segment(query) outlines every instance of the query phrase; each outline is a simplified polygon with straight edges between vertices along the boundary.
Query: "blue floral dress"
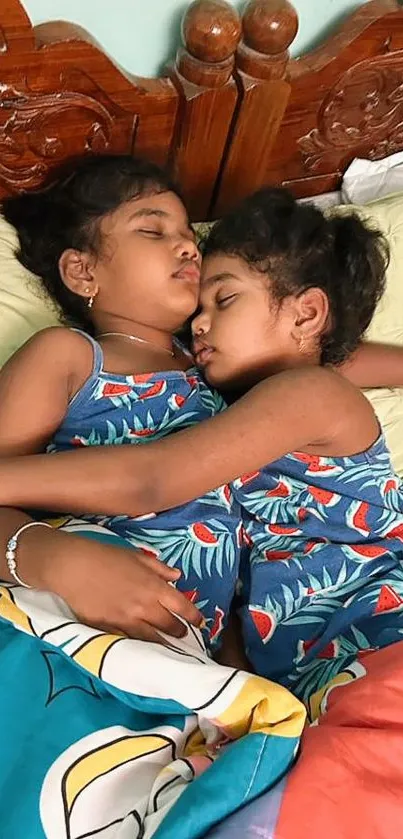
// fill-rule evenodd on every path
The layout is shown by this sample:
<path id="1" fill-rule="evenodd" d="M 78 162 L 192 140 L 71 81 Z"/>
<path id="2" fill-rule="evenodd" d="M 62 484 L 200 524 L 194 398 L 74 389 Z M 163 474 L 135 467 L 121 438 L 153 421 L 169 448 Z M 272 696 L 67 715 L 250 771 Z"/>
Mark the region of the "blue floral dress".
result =
<path id="1" fill-rule="evenodd" d="M 241 563 L 243 584 L 241 613 L 247 654 L 256 672 L 283 684 L 305 699 L 363 653 L 403 639 L 403 488 L 400 480 L 394 473 L 382 434 L 367 452 L 351 457 L 329 458 L 297 452 L 283 457 L 260 471 L 240 478 L 233 485 L 234 495 L 243 507 L 247 554 Z"/>
<path id="2" fill-rule="evenodd" d="M 177 586 L 202 612 L 206 620 L 205 639 L 210 647 L 217 644 L 231 604 L 238 574 L 242 528 L 239 509 L 228 486 L 223 486 L 190 503 L 171 510 L 134 518 L 126 516 L 79 516 L 94 526 L 80 531 L 84 535 L 103 538 L 108 531 L 119 537 L 124 543 L 149 553 L 169 565 L 180 569 L 182 574 Z M 85 335 L 93 346 L 94 362 L 91 375 L 70 403 L 66 416 L 48 448 L 49 452 L 68 450 L 76 446 L 120 445 L 129 444 L 142 445 L 211 417 L 226 407 L 221 397 L 207 386 L 194 367 L 185 372 L 173 371 L 127 376 L 107 373 L 103 368 L 103 352 L 98 342 Z"/>

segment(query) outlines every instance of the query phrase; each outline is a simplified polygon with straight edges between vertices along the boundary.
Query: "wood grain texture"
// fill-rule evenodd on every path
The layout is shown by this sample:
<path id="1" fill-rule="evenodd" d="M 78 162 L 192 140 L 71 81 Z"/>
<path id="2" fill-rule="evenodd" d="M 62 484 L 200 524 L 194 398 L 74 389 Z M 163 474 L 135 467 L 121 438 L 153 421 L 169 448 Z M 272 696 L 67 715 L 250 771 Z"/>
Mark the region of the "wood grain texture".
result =
<path id="1" fill-rule="evenodd" d="M 179 94 L 180 100 L 173 156 L 175 169 L 179 182 L 184 184 L 184 197 L 192 217 L 198 220 L 208 219 L 213 200 L 215 187 L 221 168 L 238 97 L 237 85 L 233 77 L 235 51 L 241 35 L 241 23 L 238 13 L 224 0 L 195 0 L 189 7 L 184 17 L 182 29 L 184 46 L 178 53 L 175 66 L 171 70 L 171 77 Z"/>
<path id="2" fill-rule="evenodd" d="M 144 155 L 162 164 L 170 163 L 177 176 L 194 220 L 211 218 L 233 206 L 239 199 L 265 184 L 286 184 L 300 197 L 338 188 L 344 169 L 355 156 L 380 157 L 403 148 L 403 9 L 396 0 L 371 0 L 349 17 L 343 27 L 318 49 L 299 59 L 290 59 L 288 51 L 298 28 L 298 18 L 290 0 L 248 0 L 242 20 L 228 0 L 196 0 L 187 7 L 182 26 L 183 44 L 165 77 L 154 79 L 134 77 L 117 67 L 83 29 L 60 21 L 33 28 L 19 0 L 2 0 L 0 8 L 0 196 L 43 184 L 59 165 L 85 154 L 112 152 Z"/>
<path id="3" fill-rule="evenodd" d="M 249 19 L 237 56 L 236 63 L 241 95 L 229 151 L 223 168 L 216 210 L 217 215 L 254 189 L 265 184 L 288 186 L 298 196 L 308 196 L 339 188 L 344 170 L 355 156 L 381 158 L 403 147 L 403 9 L 395 0 L 371 0 L 348 18 L 343 26 L 319 48 L 300 59 L 290 60 L 287 51 L 295 26 L 295 18 L 287 0 L 251 0 L 246 11 Z M 275 39 L 271 36 L 275 21 Z M 250 53 L 251 61 L 244 60 Z"/>
<path id="4" fill-rule="evenodd" d="M 116 67 L 81 29 L 67 24 L 46 24 L 33 29 L 18 0 L 3 0 L 0 12 L 0 22 L 3 47 L 0 58 L 0 195 L 40 185 L 61 162 L 88 153 L 117 152 L 134 152 L 146 155 L 162 163 L 167 160 L 174 131 L 178 102 L 176 91 L 168 79 L 152 80 L 130 78 Z"/>

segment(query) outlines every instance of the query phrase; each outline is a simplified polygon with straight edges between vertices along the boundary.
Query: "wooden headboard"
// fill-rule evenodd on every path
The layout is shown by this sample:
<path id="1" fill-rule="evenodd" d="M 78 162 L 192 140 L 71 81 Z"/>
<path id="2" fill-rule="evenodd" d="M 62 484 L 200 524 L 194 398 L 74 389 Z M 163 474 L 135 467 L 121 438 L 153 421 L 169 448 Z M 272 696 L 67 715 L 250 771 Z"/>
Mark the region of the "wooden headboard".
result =
<path id="1" fill-rule="evenodd" d="M 183 46 L 163 79 L 135 78 L 114 65 L 84 30 L 63 22 L 44 24 L 33 28 L 19 0 L 2 0 L 0 10 L 0 196 L 40 185 L 64 161 L 86 153 L 120 152 L 143 155 L 174 168 L 194 220 L 213 218 L 262 184 L 284 184 L 298 196 L 310 196 L 338 187 L 344 169 L 355 156 L 379 158 L 403 148 L 403 10 L 396 0 L 371 0 L 350 16 L 342 28 L 318 49 L 299 59 L 290 59 L 288 51 L 298 29 L 298 16 L 289 0 L 249 0 L 242 18 L 226 0 L 197 0 L 189 5 L 182 24 Z"/>

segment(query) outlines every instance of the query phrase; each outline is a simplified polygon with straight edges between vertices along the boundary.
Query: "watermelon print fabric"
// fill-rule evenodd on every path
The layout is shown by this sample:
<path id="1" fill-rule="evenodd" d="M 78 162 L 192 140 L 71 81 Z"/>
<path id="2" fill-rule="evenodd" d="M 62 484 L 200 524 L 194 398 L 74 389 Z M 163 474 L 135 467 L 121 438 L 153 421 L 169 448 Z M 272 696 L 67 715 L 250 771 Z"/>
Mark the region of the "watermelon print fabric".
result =
<path id="1" fill-rule="evenodd" d="M 192 502 L 159 514 L 152 513 L 138 518 L 82 515 L 81 519 L 94 525 L 92 532 L 87 528 L 84 535 L 103 538 L 108 531 L 125 545 L 140 549 L 181 570 L 182 575 L 176 586 L 201 610 L 206 620 L 204 641 L 212 648 L 218 643 L 233 596 L 239 569 L 240 544 L 242 531 L 239 509 L 228 486 L 223 486 Z M 129 376 L 110 374 L 103 370 L 103 351 L 98 343 L 85 334 L 93 346 L 94 362 L 92 373 L 70 404 L 68 412 L 49 447 L 48 452 L 68 450 L 75 446 L 145 444 L 213 416 L 226 407 L 221 397 L 207 387 L 196 369 Z"/>
<path id="2" fill-rule="evenodd" d="M 382 648 L 403 639 L 403 486 L 393 471 L 383 435 L 367 452 L 351 457 L 333 458 L 297 453 L 287 455 L 256 473 L 239 478 L 233 485 L 234 496 L 242 506 L 248 553 L 241 563 L 243 632 L 248 656 L 257 673 L 288 687 L 304 701 L 352 663 L 359 653 Z"/>

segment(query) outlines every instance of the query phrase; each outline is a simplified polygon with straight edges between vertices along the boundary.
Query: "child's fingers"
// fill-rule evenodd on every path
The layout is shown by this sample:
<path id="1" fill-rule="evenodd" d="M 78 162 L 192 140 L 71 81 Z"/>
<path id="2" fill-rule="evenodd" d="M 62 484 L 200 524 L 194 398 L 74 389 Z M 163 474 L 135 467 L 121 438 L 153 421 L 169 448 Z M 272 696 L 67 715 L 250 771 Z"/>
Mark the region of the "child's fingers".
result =
<path id="1" fill-rule="evenodd" d="M 159 609 L 148 618 L 149 623 L 159 630 L 170 636 L 177 638 L 182 638 L 188 633 L 188 628 L 178 617 L 168 610 L 160 603 L 158 603 Z"/>
<path id="2" fill-rule="evenodd" d="M 201 628 L 204 623 L 204 619 L 201 613 L 183 594 L 172 587 L 168 586 L 160 602 L 171 612 L 175 613 L 181 618 L 196 627 Z"/>
<path id="3" fill-rule="evenodd" d="M 139 640 L 155 643 L 162 645 L 164 644 L 164 640 L 157 630 L 151 625 L 144 621 L 138 621 L 136 625 L 132 627 L 131 631 L 126 632 L 129 636 Z"/>
<path id="4" fill-rule="evenodd" d="M 147 555 L 140 551 L 136 553 L 136 559 L 140 560 L 145 565 L 152 571 L 153 571 L 161 578 L 167 581 L 176 581 L 180 576 L 180 570 L 166 565 L 158 559 Z"/>
<path id="5" fill-rule="evenodd" d="M 196 627 L 202 627 L 204 618 L 198 609 L 180 592 L 175 589 L 172 585 L 162 586 L 157 596 L 160 604 L 169 614 L 173 613 L 183 620 L 191 624 Z M 141 561 L 142 565 L 146 567 L 157 575 L 161 583 L 172 583 L 178 580 L 181 575 L 179 570 L 171 568 L 159 560 L 140 552 L 136 552 L 136 559 Z M 186 634 L 186 630 L 179 633 L 178 625 L 183 626 L 177 618 L 172 615 L 174 631 L 158 626 L 164 631 L 177 637 L 181 637 Z M 155 588 L 155 593 L 159 590 Z"/>
<path id="6" fill-rule="evenodd" d="M 156 639 L 155 635 L 161 632 L 172 637 L 179 639 L 185 636 L 188 630 L 187 626 L 159 603 L 156 603 L 148 610 L 146 618 L 137 617 L 131 621 L 127 621 L 126 631 L 129 636 L 146 640 L 151 640 L 151 633 L 153 641 L 157 640 L 158 643 L 164 643 L 164 639 L 159 636 Z"/>

